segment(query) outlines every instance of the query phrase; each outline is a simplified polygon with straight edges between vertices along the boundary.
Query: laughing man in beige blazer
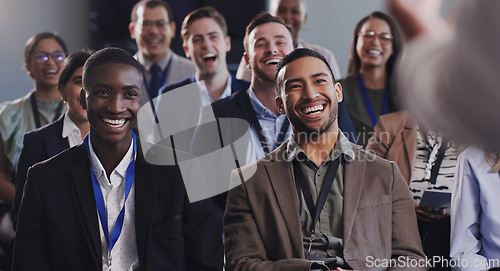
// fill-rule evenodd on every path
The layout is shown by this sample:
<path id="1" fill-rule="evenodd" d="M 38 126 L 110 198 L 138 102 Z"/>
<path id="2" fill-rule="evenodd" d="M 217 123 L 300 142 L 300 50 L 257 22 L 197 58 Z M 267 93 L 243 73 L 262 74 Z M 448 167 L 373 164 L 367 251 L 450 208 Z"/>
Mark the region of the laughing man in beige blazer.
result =
<path id="1" fill-rule="evenodd" d="M 292 125 L 293 137 L 262 159 L 231 173 L 231 182 L 242 183 L 229 192 L 224 221 L 225 245 L 228 270 L 341 270 L 339 268 L 361 270 L 424 270 L 425 260 L 418 234 L 414 208 L 408 187 L 396 164 L 377 157 L 348 142 L 338 128 L 337 119 L 337 105 L 342 99 L 342 90 L 340 84 L 334 82 L 331 70 L 323 56 L 308 49 L 296 49 L 282 60 L 277 69 L 276 82 L 278 93 L 276 101 L 280 113 L 286 113 Z M 252 169 L 257 171 L 252 175 Z"/>

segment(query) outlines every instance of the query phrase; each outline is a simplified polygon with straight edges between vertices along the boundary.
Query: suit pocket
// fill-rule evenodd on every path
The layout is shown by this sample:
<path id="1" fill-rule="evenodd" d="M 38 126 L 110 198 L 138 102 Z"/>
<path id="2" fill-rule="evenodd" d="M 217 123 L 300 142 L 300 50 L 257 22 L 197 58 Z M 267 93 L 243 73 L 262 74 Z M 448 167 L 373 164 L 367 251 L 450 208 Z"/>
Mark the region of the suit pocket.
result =
<path id="1" fill-rule="evenodd" d="M 358 207 L 358 210 L 360 210 L 365 208 L 374 207 L 382 205 L 390 204 L 391 203 L 389 195 L 384 195 L 377 197 L 373 197 L 360 200 Z"/>

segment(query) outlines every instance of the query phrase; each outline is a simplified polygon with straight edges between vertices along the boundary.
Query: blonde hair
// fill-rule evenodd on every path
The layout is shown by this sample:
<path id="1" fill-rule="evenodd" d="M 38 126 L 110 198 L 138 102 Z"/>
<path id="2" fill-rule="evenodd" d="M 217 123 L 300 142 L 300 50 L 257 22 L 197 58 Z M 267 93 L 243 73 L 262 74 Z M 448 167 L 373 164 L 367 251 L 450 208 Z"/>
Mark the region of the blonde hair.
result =
<path id="1" fill-rule="evenodd" d="M 499 172 L 500 170 L 500 151 L 494 152 L 488 151 L 486 154 L 486 158 L 488 162 L 492 165 L 491 172 Z"/>

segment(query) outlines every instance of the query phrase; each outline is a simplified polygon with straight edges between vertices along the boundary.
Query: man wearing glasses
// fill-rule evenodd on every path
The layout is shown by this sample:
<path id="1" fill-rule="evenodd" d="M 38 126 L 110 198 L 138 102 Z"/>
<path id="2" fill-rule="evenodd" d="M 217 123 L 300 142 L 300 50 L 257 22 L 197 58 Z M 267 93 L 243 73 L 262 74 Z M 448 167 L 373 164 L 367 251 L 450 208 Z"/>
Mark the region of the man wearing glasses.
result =
<path id="1" fill-rule="evenodd" d="M 178 55 L 170 50 L 171 39 L 175 37 L 176 25 L 173 19 L 173 13 L 171 8 L 165 1 L 157 0 L 141 0 L 133 8 L 131 14 L 131 22 L 129 26 L 130 37 L 136 41 L 138 50 L 135 56 L 144 68 L 144 81 L 147 92 L 147 96 L 143 94 L 141 98 L 142 102 L 144 103 L 157 96 L 158 90 L 161 86 L 184 79 L 195 73 L 195 68 L 191 61 Z"/>

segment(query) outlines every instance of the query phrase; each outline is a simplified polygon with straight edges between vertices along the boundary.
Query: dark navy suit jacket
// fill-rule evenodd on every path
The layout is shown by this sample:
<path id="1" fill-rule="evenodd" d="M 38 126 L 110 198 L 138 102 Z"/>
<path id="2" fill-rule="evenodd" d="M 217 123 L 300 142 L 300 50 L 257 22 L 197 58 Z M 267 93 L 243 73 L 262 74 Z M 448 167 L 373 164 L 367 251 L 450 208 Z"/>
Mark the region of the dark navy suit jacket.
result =
<path id="1" fill-rule="evenodd" d="M 196 75 L 192 75 L 192 76 L 185 79 L 181 81 L 170 84 L 160 88 L 158 95 L 159 96 L 162 94 L 182 86 L 187 85 L 196 81 L 195 76 Z M 232 94 L 242 89 L 246 89 L 249 87 L 250 83 L 246 81 L 240 80 L 236 78 L 230 73 L 231 79 L 231 92 Z"/>
<path id="2" fill-rule="evenodd" d="M 14 183 L 15 183 L 15 196 L 12 208 L 12 217 L 14 228 L 16 228 L 17 217 L 23 193 L 24 186 L 26 181 L 26 176 L 28 168 L 34 164 L 52 157 L 64 150 L 69 148 L 69 144 L 68 139 L 62 137 L 63 124 L 65 115 L 54 122 L 29 132 L 24 135 L 23 141 L 23 145 L 16 168 Z"/>
<path id="3" fill-rule="evenodd" d="M 85 146 L 81 144 L 65 151 L 50 159 L 37 164 L 29 169 L 22 204 L 19 212 L 13 259 L 13 270 L 102 270 L 102 254 L 99 223 L 90 173 L 90 165 Z M 147 163 L 144 159 L 140 146 L 138 146 L 134 180 L 136 243 L 139 262 L 141 270 L 200 270 L 213 271 L 222 270 L 223 263 L 222 234 L 222 225 L 215 219 L 211 200 L 205 200 L 190 204 L 178 166 L 158 166 Z"/>

